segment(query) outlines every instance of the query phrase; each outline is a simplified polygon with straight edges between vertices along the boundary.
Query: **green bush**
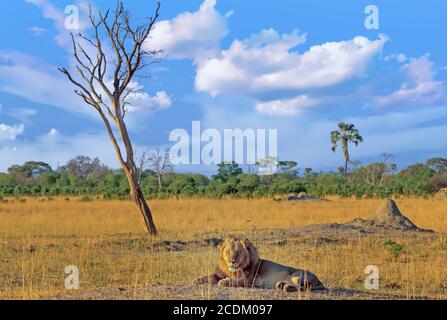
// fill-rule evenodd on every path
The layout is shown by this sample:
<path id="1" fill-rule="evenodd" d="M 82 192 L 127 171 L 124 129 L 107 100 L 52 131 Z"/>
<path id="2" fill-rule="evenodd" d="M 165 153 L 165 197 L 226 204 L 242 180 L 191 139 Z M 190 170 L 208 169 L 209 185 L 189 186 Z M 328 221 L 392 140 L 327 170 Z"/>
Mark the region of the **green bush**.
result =
<path id="1" fill-rule="evenodd" d="M 401 254 L 405 247 L 403 244 L 400 244 L 392 240 L 386 240 L 384 243 L 387 248 L 392 255 L 394 259 L 397 259 Z"/>

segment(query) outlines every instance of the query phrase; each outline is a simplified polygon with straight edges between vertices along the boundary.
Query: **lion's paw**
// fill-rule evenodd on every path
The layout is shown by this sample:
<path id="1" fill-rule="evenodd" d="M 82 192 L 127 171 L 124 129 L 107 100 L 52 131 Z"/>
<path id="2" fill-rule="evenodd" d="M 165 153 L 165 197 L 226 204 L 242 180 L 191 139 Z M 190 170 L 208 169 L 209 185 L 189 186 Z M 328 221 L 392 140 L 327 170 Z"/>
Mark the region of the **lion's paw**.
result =
<path id="1" fill-rule="evenodd" d="M 285 286 L 284 284 L 283 291 L 290 292 L 294 292 L 298 291 L 299 288 L 296 286 L 292 284 L 286 284 Z"/>
<path id="2" fill-rule="evenodd" d="M 279 290 L 283 290 L 283 289 L 286 284 L 285 282 L 281 281 L 279 282 L 277 282 L 275 286 L 276 289 Z"/>

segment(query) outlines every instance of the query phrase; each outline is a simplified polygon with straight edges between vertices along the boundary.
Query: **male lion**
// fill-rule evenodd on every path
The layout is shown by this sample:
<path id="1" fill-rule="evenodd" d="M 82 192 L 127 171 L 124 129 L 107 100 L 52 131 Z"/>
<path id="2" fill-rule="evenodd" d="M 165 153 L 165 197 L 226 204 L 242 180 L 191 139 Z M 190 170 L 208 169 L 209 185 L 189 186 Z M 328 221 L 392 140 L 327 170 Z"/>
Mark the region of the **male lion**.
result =
<path id="1" fill-rule="evenodd" d="M 210 283 L 225 287 L 256 287 L 270 289 L 274 288 L 286 291 L 309 290 L 325 290 L 324 286 L 314 274 L 308 271 L 298 269 L 278 264 L 268 260 L 260 259 L 257 250 L 248 239 L 242 240 L 235 237 L 227 237 L 219 249 L 219 253 L 218 266 L 215 271 L 211 276 L 206 276 L 195 281 L 196 284 Z"/>

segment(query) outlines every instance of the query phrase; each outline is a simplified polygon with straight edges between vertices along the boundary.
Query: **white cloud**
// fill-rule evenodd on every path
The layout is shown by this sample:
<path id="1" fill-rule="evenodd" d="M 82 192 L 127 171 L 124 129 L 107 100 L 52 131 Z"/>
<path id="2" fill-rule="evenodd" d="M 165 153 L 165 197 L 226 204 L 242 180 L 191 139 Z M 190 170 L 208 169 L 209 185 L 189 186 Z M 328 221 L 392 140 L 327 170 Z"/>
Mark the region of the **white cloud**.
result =
<path id="1" fill-rule="evenodd" d="M 157 23 L 146 44 L 148 49 L 162 49 L 169 59 L 198 59 L 199 57 L 206 56 L 219 49 L 219 42 L 228 34 L 227 21 L 232 12 L 225 15 L 220 14 L 215 8 L 216 0 L 204 0 L 197 12 L 184 12 L 169 20 L 162 20 Z"/>
<path id="2" fill-rule="evenodd" d="M 381 34 L 377 40 L 370 40 L 359 35 L 348 41 L 330 42 L 313 46 L 303 53 L 290 50 L 305 41 L 306 37 L 295 30 L 290 34 L 279 35 L 275 30 L 270 29 L 254 35 L 248 40 L 234 40 L 228 50 L 222 51 L 219 57 L 201 61 L 198 65 L 195 85 L 197 90 L 208 92 L 214 96 L 222 93 L 239 92 L 255 94 L 267 91 L 282 90 L 302 90 L 333 86 L 350 79 L 363 76 L 369 63 L 382 49 L 388 37 Z"/>
<path id="3" fill-rule="evenodd" d="M 28 29 L 34 36 L 41 36 L 48 32 L 49 31 L 45 28 L 44 28 L 37 26 L 33 26 Z"/>
<path id="4" fill-rule="evenodd" d="M 15 108 L 7 111 L 8 116 L 21 121 L 23 123 L 28 124 L 31 122 L 31 118 L 37 115 L 38 111 L 34 109 L 28 108 Z"/>
<path id="5" fill-rule="evenodd" d="M 59 131 L 57 129 L 53 128 L 52 128 L 48 134 L 48 136 L 53 137 L 58 135 L 59 133 Z"/>
<path id="6" fill-rule="evenodd" d="M 319 101 L 310 97 L 307 95 L 300 95 L 296 97 L 291 99 L 283 99 L 273 100 L 265 102 L 258 102 L 256 105 L 256 110 L 262 113 L 273 115 L 294 115 L 302 113 L 306 108 L 317 105 Z"/>
<path id="7" fill-rule="evenodd" d="M 376 104 L 380 107 L 384 107 L 399 104 L 406 104 L 431 105 L 439 103 L 444 100 L 444 82 L 435 80 L 435 73 L 434 66 L 427 55 L 426 55 L 416 59 L 412 59 L 406 64 L 401 67 L 401 71 L 405 76 L 405 80 L 401 85 L 399 89 L 388 95 L 380 96 L 376 97 Z"/>
<path id="8" fill-rule="evenodd" d="M 154 96 L 152 96 L 145 92 L 130 94 L 127 100 L 132 103 L 128 108 L 129 115 L 134 115 L 138 116 L 145 115 L 149 115 L 160 110 L 169 108 L 172 104 L 172 98 L 164 91 L 157 91 Z"/>
<path id="9" fill-rule="evenodd" d="M 9 140 L 15 140 L 17 136 L 23 133 L 26 127 L 22 124 L 18 125 L 12 125 L 12 126 L 1 123 L 0 124 L 0 141 Z"/>
<path id="10" fill-rule="evenodd" d="M 393 54 L 389 55 L 384 58 L 384 61 L 388 61 L 395 60 L 400 63 L 406 62 L 408 59 L 406 55 L 401 53 L 399 54 Z"/>
<path id="11" fill-rule="evenodd" d="M 56 66 L 47 65 L 34 57 L 22 53 L 11 51 L 7 52 L 0 52 L 0 60 L 5 60 L 11 62 L 7 64 L 0 64 L 0 91 L 16 95 L 24 98 L 30 101 L 48 105 L 58 107 L 71 112 L 78 112 L 92 114 L 91 107 L 85 105 L 78 96 L 74 94 L 73 87 L 63 76 L 58 70 Z"/>

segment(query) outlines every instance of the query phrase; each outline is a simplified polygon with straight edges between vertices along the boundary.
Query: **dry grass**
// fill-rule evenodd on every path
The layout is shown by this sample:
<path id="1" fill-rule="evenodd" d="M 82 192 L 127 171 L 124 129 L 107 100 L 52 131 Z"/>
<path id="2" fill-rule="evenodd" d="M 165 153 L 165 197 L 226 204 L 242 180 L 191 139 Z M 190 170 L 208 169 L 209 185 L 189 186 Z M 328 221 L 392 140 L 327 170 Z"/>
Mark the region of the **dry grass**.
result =
<path id="1" fill-rule="evenodd" d="M 150 202 L 160 233 L 159 237 L 151 239 L 146 236 L 142 220 L 130 201 L 102 201 L 82 202 L 75 198 L 67 201 L 62 198 L 51 200 L 27 198 L 25 202 L 11 199 L 6 203 L 0 203 L 0 298 L 24 298 L 55 297 L 64 290 L 64 266 L 73 265 L 80 267 L 80 289 L 91 289 L 103 287 L 135 287 L 143 285 L 185 283 L 212 270 L 216 251 L 213 247 L 187 247 L 181 251 L 154 250 L 153 245 L 161 241 L 178 240 L 186 241 L 234 233 L 248 235 L 258 246 L 263 257 L 283 263 L 310 269 L 316 273 L 327 286 L 362 290 L 365 277 L 364 268 L 371 263 L 380 267 L 381 290 L 388 291 L 408 297 L 425 296 L 437 298 L 447 298 L 445 267 L 447 263 L 447 243 L 443 233 L 447 233 L 447 201 L 440 199 L 397 199 L 401 211 L 422 228 L 432 229 L 440 233 L 428 238 L 417 238 L 413 235 L 389 238 L 406 246 L 403 253 L 396 259 L 383 244 L 385 237 L 355 237 L 335 243 L 320 244 L 300 241 L 300 237 L 290 238 L 286 246 L 274 244 L 284 236 L 273 231 L 269 241 L 264 241 L 265 229 L 279 229 L 306 225 L 349 221 L 355 218 L 369 218 L 381 200 L 348 200 L 334 199 L 328 202 L 278 203 L 268 200 L 154 200 Z M 157 297 L 176 298 L 168 292 L 156 292 Z M 203 292 L 203 298 L 210 298 L 209 293 Z"/>

